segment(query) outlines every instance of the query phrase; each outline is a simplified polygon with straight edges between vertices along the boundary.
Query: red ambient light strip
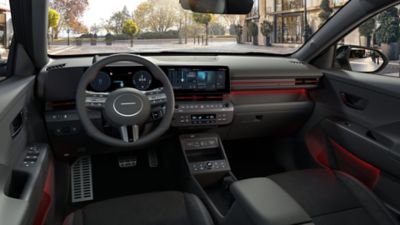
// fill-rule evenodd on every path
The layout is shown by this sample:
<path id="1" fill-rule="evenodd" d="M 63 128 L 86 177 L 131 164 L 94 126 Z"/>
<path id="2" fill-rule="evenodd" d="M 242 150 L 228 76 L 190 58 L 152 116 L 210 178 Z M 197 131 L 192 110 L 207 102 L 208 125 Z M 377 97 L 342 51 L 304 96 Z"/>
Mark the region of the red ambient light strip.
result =
<path id="1" fill-rule="evenodd" d="M 330 138 L 330 142 L 331 142 L 336 154 L 337 160 L 339 165 L 339 169 L 351 175 L 359 180 L 372 190 L 374 188 L 379 179 L 380 173 L 380 169 L 379 169 L 365 161 L 364 161 L 356 156 L 348 150 L 343 147 L 336 142 Z"/>

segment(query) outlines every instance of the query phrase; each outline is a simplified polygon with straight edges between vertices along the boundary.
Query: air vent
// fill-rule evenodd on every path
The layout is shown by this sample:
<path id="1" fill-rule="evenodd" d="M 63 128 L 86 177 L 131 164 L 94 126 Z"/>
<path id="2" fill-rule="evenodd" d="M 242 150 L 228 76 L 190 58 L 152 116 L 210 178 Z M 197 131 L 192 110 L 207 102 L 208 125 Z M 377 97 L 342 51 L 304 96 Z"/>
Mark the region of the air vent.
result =
<path id="1" fill-rule="evenodd" d="M 73 203 L 93 200 L 93 194 L 92 171 L 91 160 L 90 156 L 84 156 L 86 157 L 81 157 L 74 162 L 71 167 L 71 187 L 72 201 Z"/>
<path id="2" fill-rule="evenodd" d="M 290 63 L 295 64 L 301 65 L 305 65 L 307 63 L 300 61 L 290 61 Z"/>
<path id="3" fill-rule="evenodd" d="M 61 69 L 65 67 L 67 65 L 64 63 L 62 64 L 60 64 L 49 66 L 46 68 L 46 71 L 50 71 L 58 69 Z"/>
<path id="4" fill-rule="evenodd" d="M 296 80 L 296 85 L 318 85 L 319 83 L 319 79 L 317 78 L 299 78 L 297 79 Z"/>

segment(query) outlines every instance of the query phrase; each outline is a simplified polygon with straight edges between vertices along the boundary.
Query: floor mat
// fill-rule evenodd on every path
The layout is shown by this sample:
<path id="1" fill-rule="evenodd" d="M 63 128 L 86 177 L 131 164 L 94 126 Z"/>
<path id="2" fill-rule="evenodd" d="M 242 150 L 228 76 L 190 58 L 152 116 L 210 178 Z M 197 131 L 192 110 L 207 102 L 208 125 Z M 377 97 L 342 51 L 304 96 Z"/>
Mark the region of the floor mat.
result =
<path id="1" fill-rule="evenodd" d="M 147 150 L 135 153 L 125 154 L 102 155 L 92 156 L 93 178 L 93 185 L 94 197 L 96 201 L 106 199 L 135 194 L 171 190 L 179 190 L 178 174 L 175 164 L 174 166 L 172 156 L 165 160 L 161 154 L 158 155 L 159 159 L 159 166 L 156 168 L 150 168 L 148 159 Z M 137 157 L 137 164 L 135 167 L 123 168 L 120 167 L 118 161 L 122 157 Z"/>
<path id="2" fill-rule="evenodd" d="M 224 142 L 225 150 L 233 173 L 238 179 L 242 179 L 254 177 L 262 177 L 286 171 L 276 162 L 273 149 L 269 149 L 266 140 L 254 139 L 250 140 L 240 140 L 230 141 Z"/>

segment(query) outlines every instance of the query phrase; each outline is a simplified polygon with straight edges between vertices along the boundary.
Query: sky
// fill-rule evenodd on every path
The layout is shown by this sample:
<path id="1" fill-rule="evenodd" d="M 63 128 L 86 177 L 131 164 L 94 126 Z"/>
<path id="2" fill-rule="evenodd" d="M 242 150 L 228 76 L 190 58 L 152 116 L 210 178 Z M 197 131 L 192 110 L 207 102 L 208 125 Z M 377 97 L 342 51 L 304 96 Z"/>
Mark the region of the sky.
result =
<path id="1" fill-rule="evenodd" d="M 115 12 L 123 9 L 124 6 L 127 6 L 129 11 L 131 12 L 142 2 L 146 0 L 110 0 L 106 1 L 102 0 L 89 0 L 89 5 L 83 17 L 82 21 L 86 26 L 90 28 L 90 26 L 96 23 L 97 24 L 101 24 L 102 20 L 106 20 L 107 19 Z"/>

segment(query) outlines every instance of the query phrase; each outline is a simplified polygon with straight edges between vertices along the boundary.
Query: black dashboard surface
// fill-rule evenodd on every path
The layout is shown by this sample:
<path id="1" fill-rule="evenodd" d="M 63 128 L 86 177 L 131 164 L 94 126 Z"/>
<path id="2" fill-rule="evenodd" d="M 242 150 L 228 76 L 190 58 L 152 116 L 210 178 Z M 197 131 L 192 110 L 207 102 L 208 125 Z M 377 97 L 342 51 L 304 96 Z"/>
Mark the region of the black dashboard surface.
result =
<path id="1" fill-rule="evenodd" d="M 171 77 L 172 83 L 175 88 L 176 108 L 171 125 L 172 131 L 186 132 L 194 126 L 200 130 L 217 133 L 225 140 L 283 135 L 297 131 L 307 119 L 312 111 L 314 103 L 307 93 L 309 89 L 318 87 L 319 80 L 323 75 L 321 71 L 309 65 L 295 59 L 282 57 L 232 56 L 225 55 L 217 56 L 197 56 L 193 55 L 181 56 L 162 56 L 145 57 L 162 68 Z M 92 63 L 92 57 L 55 58 L 39 74 L 37 86 L 37 93 L 45 105 L 47 125 L 57 156 L 67 158 L 79 155 L 82 149 L 89 151 L 104 152 L 115 150 L 94 143 L 85 133 L 76 112 L 74 100 L 78 83 L 85 71 Z M 102 87 L 107 91 L 120 87 L 121 85 L 143 89 L 151 89 L 161 85 L 155 80 L 149 79 L 142 65 L 128 62 L 121 62 L 112 64 L 102 70 L 106 73 L 112 73 L 111 86 Z M 92 120 L 100 127 L 103 122 L 100 112 L 92 116 Z M 103 80 L 96 85 L 106 85 L 108 80 Z M 224 73 L 226 78 L 217 78 Z"/>
<path id="2" fill-rule="evenodd" d="M 161 56 L 144 57 L 163 68 L 166 73 L 174 72 L 186 72 L 184 83 L 174 82 L 176 94 L 192 94 L 201 93 L 228 94 L 230 90 L 234 90 L 233 84 L 243 86 L 255 84 L 260 84 L 264 85 L 272 80 L 279 85 L 272 88 L 294 88 L 294 86 L 283 86 L 282 84 L 293 81 L 298 82 L 293 79 L 319 79 L 322 75 L 321 71 L 309 65 L 292 58 L 282 57 L 242 56 L 217 55 L 203 56 L 175 56 L 159 55 Z M 75 99 L 75 91 L 80 78 L 84 72 L 92 63 L 93 57 L 74 57 L 72 58 L 65 58 L 53 59 L 42 71 L 39 76 L 38 91 L 39 97 L 46 101 L 66 101 Z M 111 86 L 104 90 L 111 90 L 120 86 L 122 81 L 124 85 L 146 89 L 150 89 L 159 85 L 156 81 L 147 82 L 143 75 L 146 71 L 142 65 L 129 62 L 119 62 L 110 65 L 103 69 L 108 72 L 112 71 L 116 78 L 111 80 Z M 198 78 L 203 76 L 204 72 L 214 74 L 211 82 L 206 83 L 206 89 L 203 82 L 198 82 Z M 188 83 L 188 75 L 194 72 L 196 77 L 189 78 L 196 81 L 195 85 Z M 217 79 L 222 70 L 225 74 L 224 86 L 222 85 L 223 79 Z M 139 71 L 136 85 L 133 77 Z M 170 73 L 172 81 L 180 76 L 175 77 Z M 305 85 L 301 87 L 307 88 L 311 85 Z"/>

